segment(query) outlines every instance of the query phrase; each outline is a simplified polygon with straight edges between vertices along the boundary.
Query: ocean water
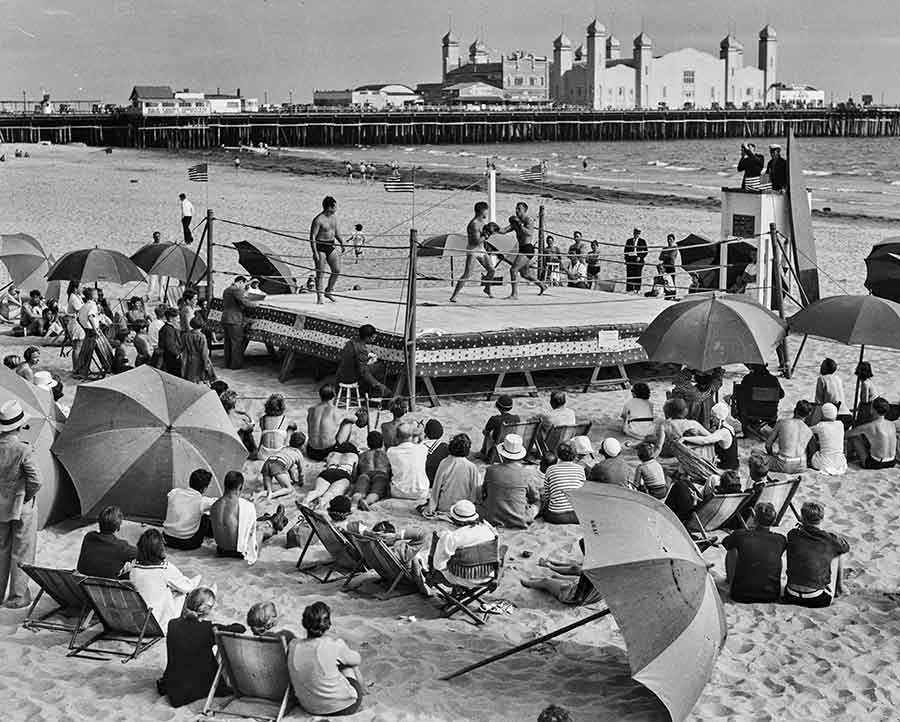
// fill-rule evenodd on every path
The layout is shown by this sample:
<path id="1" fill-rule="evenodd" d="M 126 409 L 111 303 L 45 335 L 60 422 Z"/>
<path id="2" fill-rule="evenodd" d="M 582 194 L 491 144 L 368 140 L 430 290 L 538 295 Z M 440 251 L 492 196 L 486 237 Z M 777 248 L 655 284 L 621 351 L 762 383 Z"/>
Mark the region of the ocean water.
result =
<path id="1" fill-rule="evenodd" d="M 492 160 L 501 173 L 514 174 L 540 161 L 548 162 L 548 184 L 555 182 L 632 192 L 669 194 L 702 198 L 718 198 L 720 187 L 740 184 L 741 174 L 736 171 L 742 139 L 713 139 L 656 142 L 514 143 L 510 144 L 362 147 L 342 149 L 298 149 L 291 152 L 335 157 L 343 160 L 388 163 L 395 160 L 403 167 L 415 166 L 434 171 L 446 170 L 482 173 L 488 160 Z M 798 142 L 808 187 L 812 192 L 814 209 L 870 216 L 883 216 L 900 219 L 900 138 L 799 138 Z M 770 142 L 786 143 L 783 138 L 750 139 L 767 158 Z"/>

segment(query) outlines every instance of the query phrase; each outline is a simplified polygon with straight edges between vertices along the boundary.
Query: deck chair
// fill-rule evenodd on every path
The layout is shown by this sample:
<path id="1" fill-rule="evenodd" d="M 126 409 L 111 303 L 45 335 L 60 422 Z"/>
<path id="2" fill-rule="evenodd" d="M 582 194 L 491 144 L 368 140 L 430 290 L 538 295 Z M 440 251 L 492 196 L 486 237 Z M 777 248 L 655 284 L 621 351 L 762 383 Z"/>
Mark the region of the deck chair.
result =
<path id="1" fill-rule="evenodd" d="M 483 612 L 482 617 L 477 616 L 473 610 L 475 604 L 486 594 L 497 589 L 502 573 L 507 546 L 500 546 L 498 538 L 470 547 L 459 549 L 448 562 L 447 571 L 460 578 L 473 580 L 471 585 L 460 585 L 447 579 L 443 573 L 434 569 L 433 559 L 439 536 L 435 531 L 433 535 L 429 556 L 428 570 L 425 574 L 425 583 L 434 589 L 443 601 L 441 610 L 447 618 L 461 611 L 477 625 L 483 625 L 486 621 L 487 614 Z"/>
<path id="2" fill-rule="evenodd" d="M 759 488 L 757 495 L 753 502 L 754 506 L 762 502 L 771 502 L 776 510 L 776 519 L 773 525 L 778 527 L 789 508 L 799 522 L 800 517 L 792 502 L 802 480 L 802 476 L 797 476 L 779 481 L 769 481 L 763 486 Z"/>
<path id="3" fill-rule="evenodd" d="M 593 422 L 586 422 L 568 426 L 556 426 L 551 428 L 545 437 L 542 438 L 540 433 L 536 433 L 535 438 L 535 445 L 538 453 L 542 455 L 548 451 L 556 451 L 557 447 L 562 443 L 570 440 L 577 436 L 588 435 Z"/>
<path id="4" fill-rule="evenodd" d="M 743 383 L 738 383 L 733 386 L 731 401 L 732 407 L 732 415 L 739 420 L 746 436 L 748 432 L 758 437 L 765 437 L 759 430 L 763 425 L 774 426 L 778 419 L 779 389 L 775 387 L 757 387 L 749 386 L 745 387 Z"/>
<path id="5" fill-rule="evenodd" d="M 501 423 L 498 436 L 499 440 L 502 442 L 508 434 L 518 434 L 522 438 L 526 454 L 525 459 L 529 457 L 539 426 L 539 421 L 526 421 L 513 424 Z M 500 459 L 496 448 L 496 444 L 492 444 L 487 461 L 490 463 L 498 463 Z"/>
<path id="6" fill-rule="evenodd" d="M 93 612 L 104 629 L 73 649 L 67 655 L 106 662 L 112 656 L 124 657 L 122 663 L 130 662 L 165 637 L 164 632 L 143 599 L 130 582 L 96 577 L 85 577 L 81 583 L 81 587 L 89 601 Z M 114 642 L 128 644 L 130 649 L 126 651 L 104 648 L 96 648 L 95 645 L 102 642 Z"/>
<path id="7" fill-rule="evenodd" d="M 301 513 L 313 532 L 307 539 L 295 567 L 321 583 L 345 579 L 345 586 L 357 574 L 365 569 L 365 563 L 356 547 L 352 544 L 342 531 L 334 527 L 330 519 L 305 506 L 300 506 Z M 314 537 L 318 537 L 322 544 L 331 556 L 333 560 L 303 568 L 303 561 Z M 323 577 L 314 572 L 319 568 L 327 568 Z"/>
<path id="8" fill-rule="evenodd" d="M 92 626 L 93 615 L 90 602 L 81 586 L 81 581 L 86 577 L 73 570 L 66 570 L 47 568 L 20 563 L 20 568 L 41 588 L 34 600 L 22 625 L 27 630 L 46 629 L 71 633 L 69 649 L 73 647 L 77 635 Z M 55 602 L 56 607 L 36 617 L 35 610 L 45 593 Z"/>
<path id="9" fill-rule="evenodd" d="M 398 596 L 417 591 L 416 584 L 409 571 L 382 539 L 347 531 L 347 536 L 360 554 L 367 567 L 376 573 L 380 579 L 387 587 L 386 591 L 377 595 L 378 599 L 383 600 L 390 599 L 399 588 Z"/>
<path id="10" fill-rule="evenodd" d="M 731 494 L 719 494 L 708 498 L 699 504 L 686 524 L 688 531 L 699 535 L 702 540 L 708 540 L 710 533 L 721 529 L 755 501 L 758 491 L 753 489 L 742 492 Z"/>
<path id="11" fill-rule="evenodd" d="M 703 458 L 680 440 L 671 440 L 666 443 L 678 463 L 679 468 L 693 483 L 706 484 L 711 476 L 721 474 L 723 470 L 719 469 L 710 461 Z"/>
<path id="12" fill-rule="evenodd" d="M 203 714 L 212 716 L 219 712 L 227 715 L 265 720 L 269 722 L 279 722 L 294 703 L 288 665 L 288 646 L 283 637 L 249 636 L 223 631 L 215 631 L 215 639 L 218 651 L 219 666 L 203 708 Z M 224 700 L 216 701 L 215 696 L 224 676 L 233 693 Z"/>

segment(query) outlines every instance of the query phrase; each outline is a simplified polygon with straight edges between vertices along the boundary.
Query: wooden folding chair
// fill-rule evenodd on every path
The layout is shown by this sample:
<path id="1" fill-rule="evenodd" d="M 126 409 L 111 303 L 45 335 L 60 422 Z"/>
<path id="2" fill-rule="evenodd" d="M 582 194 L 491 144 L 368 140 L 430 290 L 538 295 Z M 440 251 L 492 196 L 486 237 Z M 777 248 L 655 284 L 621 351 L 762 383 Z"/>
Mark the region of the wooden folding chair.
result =
<path id="1" fill-rule="evenodd" d="M 754 505 L 764 502 L 772 503 L 776 510 L 776 519 L 773 526 L 779 526 L 786 512 L 789 508 L 799 522 L 800 516 L 792 502 L 802 480 L 802 475 L 778 481 L 771 481 L 758 488 L 757 495 L 753 502 Z"/>
<path id="2" fill-rule="evenodd" d="M 22 625 L 28 630 L 46 629 L 71 633 L 68 648 L 72 649 L 78 634 L 97 622 L 92 622 L 93 614 L 89 599 L 80 585 L 85 576 L 73 570 L 52 569 L 25 564 L 19 564 L 20 568 L 39 586 L 40 590 L 34 600 Z M 36 607 L 45 593 L 57 604 L 54 608 L 38 616 L 34 616 Z M 50 621 L 54 619 L 66 620 L 68 621 Z"/>
<path id="3" fill-rule="evenodd" d="M 219 660 L 219 666 L 203 708 L 203 714 L 212 716 L 219 712 L 231 716 L 260 719 L 269 722 L 279 722 L 294 703 L 288 665 L 288 645 L 282 636 L 249 636 L 217 630 L 215 636 Z M 215 696 L 223 677 L 231 687 L 232 694 L 214 708 Z"/>
<path id="4" fill-rule="evenodd" d="M 666 443 L 678 463 L 679 468 L 690 481 L 701 484 L 706 484 L 709 480 L 710 476 L 721 475 L 722 471 L 711 462 L 703 458 L 690 447 L 679 440 L 671 440 Z"/>
<path id="5" fill-rule="evenodd" d="M 74 347 L 74 341 L 69 330 L 69 325 L 70 317 L 66 315 L 59 315 L 59 322 L 63 329 L 61 342 L 59 344 L 60 349 L 59 354 L 60 358 L 69 356 L 72 352 Z"/>
<path id="6" fill-rule="evenodd" d="M 497 589 L 502 573 L 504 560 L 507 550 L 507 546 L 500 546 L 498 537 L 474 546 L 458 549 L 447 565 L 447 572 L 461 579 L 472 580 L 470 584 L 461 584 L 448 580 L 442 572 L 433 569 L 433 558 L 439 537 L 436 531 L 433 536 L 429 557 L 428 570 L 425 574 L 425 582 L 436 591 L 443 601 L 442 611 L 447 618 L 461 611 L 477 625 L 485 624 L 487 613 L 480 619 L 473 611 L 474 605 L 480 601 L 481 597 Z"/>
<path id="7" fill-rule="evenodd" d="M 81 583 L 81 587 L 89 601 L 93 612 L 104 628 L 85 643 L 73 648 L 67 655 L 106 662 L 112 656 L 124 657 L 123 663 L 131 661 L 164 638 L 164 632 L 143 599 L 130 582 L 96 577 L 85 577 Z M 126 651 L 104 648 L 96 648 L 95 645 L 102 642 L 115 642 L 130 645 L 130 650 Z M 87 650 L 94 654 L 84 654 Z"/>
<path id="8" fill-rule="evenodd" d="M 535 445 L 538 453 L 542 455 L 548 451 L 555 452 L 559 445 L 578 436 L 587 436 L 592 426 L 592 422 L 586 422 L 568 426 L 553 426 L 543 438 L 540 433 L 536 433 L 535 438 Z"/>
<path id="9" fill-rule="evenodd" d="M 521 436 L 526 453 L 525 459 L 527 459 L 531 453 L 535 440 L 539 426 L 539 421 L 525 421 L 511 424 L 501 423 L 498 436 L 499 441 L 502 442 L 508 434 L 517 434 Z M 492 444 L 487 461 L 490 463 L 496 463 L 500 461 L 499 455 L 496 449 L 496 444 Z"/>
<path id="10" fill-rule="evenodd" d="M 752 489 L 743 492 L 730 494 L 717 494 L 708 498 L 699 504 L 686 524 L 688 531 L 698 533 L 703 540 L 710 540 L 709 534 L 722 529 L 746 508 L 754 503 L 758 493 L 757 489 Z"/>
<path id="11" fill-rule="evenodd" d="M 305 506 L 300 506 L 300 511 L 315 535 L 321 542 L 332 558 L 332 561 L 319 563 L 303 569 L 303 561 L 313 539 L 313 534 L 309 535 L 296 564 L 296 568 L 312 577 L 321 583 L 346 579 L 345 585 L 357 574 L 365 569 L 365 563 L 357 549 L 342 532 L 334 526 L 329 518 Z M 314 570 L 320 568 L 328 568 L 324 576 L 317 575 Z M 332 578 L 336 572 L 340 575 Z"/>
<path id="12" fill-rule="evenodd" d="M 369 569 L 375 572 L 388 588 L 383 593 L 376 595 L 378 599 L 383 600 L 390 599 L 399 588 L 398 596 L 416 592 L 415 582 L 409 571 L 382 539 L 352 532 L 347 532 L 347 536 L 359 552 L 364 562 Z"/>

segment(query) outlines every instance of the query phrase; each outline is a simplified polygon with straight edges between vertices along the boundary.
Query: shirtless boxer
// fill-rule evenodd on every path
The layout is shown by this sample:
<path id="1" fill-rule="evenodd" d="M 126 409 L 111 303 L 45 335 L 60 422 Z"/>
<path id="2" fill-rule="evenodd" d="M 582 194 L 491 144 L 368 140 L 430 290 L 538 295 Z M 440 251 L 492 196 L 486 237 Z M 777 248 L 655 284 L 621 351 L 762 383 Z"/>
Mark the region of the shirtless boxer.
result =
<path id="1" fill-rule="evenodd" d="M 490 283 L 494 276 L 494 269 L 489 256 L 485 248 L 482 231 L 487 222 L 489 206 L 486 202 L 481 201 L 476 203 L 474 207 L 475 215 L 467 227 L 467 246 L 465 267 L 462 275 L 459 279 L 451 296 L 450 302 L 455 302 L 458 295 L 470 278 L 473 260 L 475 260 L 482 265 L 486 272 L 486 281 L 483 290 L 487 296 L 492 297 Z"/>
<path id="2" fill-rule="evenodd" d="M 546 289 L 545 285 L 539 281 L 534 271 L 531 267 L 531 263 L 536 251 L 533 244 L 534 222 L 528 214 L 528 207 L 526 203 L 520 202 L 516 204 L 515 215 L 508 218 L 509 225 L 498 232 L 504 234 L 514 231 L 518 242 L 518 252 L 511 261 L 510 279 L 511 291 L 509 298 L 518 298 L 517 275 L 537 285 L 540 290 L 538 295 L 543 295 Z"/>
<path id="3" fill-rule="evenodd" d="M 336 253 L 335 240 L 340 244 L 341 255 L 345 251 L 344 240 L 339 230 L 336 215 L 337 200 L 330 196 L 326 196 L 322 201 L 323 211 L 312 220 L 310 232 L 310 238 L 311 248 L 316 269 L 316 282 L 317 304 L 323 304 L 321 282 L 327 265 L 331 272 L 324 296 L 331 301 L 336 301 L 332 294 L 340 273 L 340 255 Z"/>

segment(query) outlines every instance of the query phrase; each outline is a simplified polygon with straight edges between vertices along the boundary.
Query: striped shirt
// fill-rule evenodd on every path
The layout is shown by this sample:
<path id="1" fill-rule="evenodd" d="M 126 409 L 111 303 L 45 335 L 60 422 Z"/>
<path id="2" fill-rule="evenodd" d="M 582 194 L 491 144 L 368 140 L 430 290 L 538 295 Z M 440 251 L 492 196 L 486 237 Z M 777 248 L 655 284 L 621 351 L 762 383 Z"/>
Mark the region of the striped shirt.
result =
<path id="1" fill-rule="evenodd" d="M 585 484 L 585 470 L 580 464 L 574 462 L 560 461 L 548 468 L 545 475 L 544 496 L 547 501 L 547 510 L 552 513 L 561 513 L 574 511 L 571 501 L 567 496 L 567 492 L 579 489 Z"/>

